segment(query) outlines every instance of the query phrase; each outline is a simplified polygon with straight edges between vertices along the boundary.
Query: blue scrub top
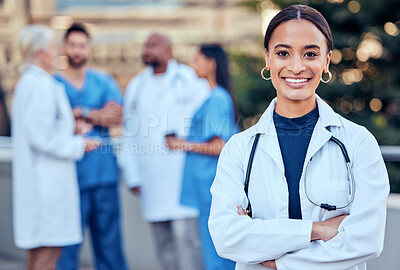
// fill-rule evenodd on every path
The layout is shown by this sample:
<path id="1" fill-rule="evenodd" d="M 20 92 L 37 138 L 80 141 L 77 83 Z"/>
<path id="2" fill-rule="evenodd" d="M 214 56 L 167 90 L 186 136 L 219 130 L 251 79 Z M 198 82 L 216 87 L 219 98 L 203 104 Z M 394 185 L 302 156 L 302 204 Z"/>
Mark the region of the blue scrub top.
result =
<path id="1" fill-rule="evenodd" d="M 102 146 L 95 150 L 85 154 L 84 158 L 77 162 L 78 182 L 81 190 L 85 190 L 99 186 L 114 184 L 118 182 L 119 178 L 119 170 L 113 146 L 109 142 L 110 137 L 108 128 L 99 126 L 96 126 L 85 136 L 90 137 L 101 138 L 105 142 Z M 122 95 L 120 89 L 114 79 L 108 74 L 92 69 L 88 69 L 85 74 L 83 85 L 81 89 L 79 89 L 70 83 L 64 76 L 58 73 L 53 76 L 64 85 L 72 108 L 81 107 L 86 107 L 90 109 L 97 110 L 102 108 L 109 102 L 113 101 L 121 105 L 122 103 Z"/>
<path id="2" fill-rule="evenodd" d="M 235 120 L 235 113 L 232 98 L 224 88 L 217 86 L 212 91 L 209 97 L 193 116 L 189 134 L 186 141 L 198 143 L 205 143 L 216 137 L 220 137 L 225 143 L 229 140 L 231 136 L 238 132 L 238 129 Z M 211 196 L 210 189 L 216 174 L 218 156 L 202 154 L 191 152 L 187 152 L 186 157 L 183 176 L 183 180 L 181 194 L 181 203 L 185 205 L 197 208 L 201 210 L 209 211 L 211 203 Z"/>

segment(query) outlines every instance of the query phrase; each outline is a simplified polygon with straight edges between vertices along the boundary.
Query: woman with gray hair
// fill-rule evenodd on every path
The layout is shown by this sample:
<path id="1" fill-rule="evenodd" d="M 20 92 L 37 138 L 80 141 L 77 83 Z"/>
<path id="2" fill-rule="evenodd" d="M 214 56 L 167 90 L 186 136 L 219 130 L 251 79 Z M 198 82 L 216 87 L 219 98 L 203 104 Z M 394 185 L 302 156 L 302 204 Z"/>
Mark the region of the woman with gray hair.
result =
<path id="1" fill-rule="evenodd" d="M 99 142 L 74 135 L 77 133 L 72 112 L 63 88 L 50 74 L 55 67 L 57 52 L 54 32 L 48 27 L 41 25 L 29 25 L 20 32 L 19 42 L 20 48 L 26 64 L 25 70 L 18 82 L 15 89 L 12 111 L 13 161 L 13 202 L 14 238 L 16 246 L 28 250 L 27 255 L 26 270 L 41 270 L 54 269 L 60 250 L 60 246 L 75 244 L 82 241 L 78 189 L 76 175 L 75 160 L 80 159 L 85 152 L 98 148 Z M 91 127 L 82 125 L 78 134 Z"/>

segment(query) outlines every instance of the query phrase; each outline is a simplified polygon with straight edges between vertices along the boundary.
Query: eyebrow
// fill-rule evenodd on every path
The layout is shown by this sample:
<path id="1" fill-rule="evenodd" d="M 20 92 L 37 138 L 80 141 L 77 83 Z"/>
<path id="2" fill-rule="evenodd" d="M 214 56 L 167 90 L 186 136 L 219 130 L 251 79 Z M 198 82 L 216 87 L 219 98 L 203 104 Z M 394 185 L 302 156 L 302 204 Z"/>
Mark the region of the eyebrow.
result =
<path id="1" fill-rule="evenodd" d="M 278 44 L 273 48 L 275 49 L 281 47 L 290 49 L 293 48 L 289 45 L 285 44 Z M 315 49 L 319 49 L 321 48 L 317 45 L 313 44 L 309 45 L 304 46 L 304 49 L 309 49 L 313 48 Z"/>
<path id="2" fill-rule="evenodd" d="M 305 48 L 303 49 L 312 49 L 312 48 L 316 49 L 320 49 L 321 48 L 317 45 L 307 45 L 303 47 Z"/>

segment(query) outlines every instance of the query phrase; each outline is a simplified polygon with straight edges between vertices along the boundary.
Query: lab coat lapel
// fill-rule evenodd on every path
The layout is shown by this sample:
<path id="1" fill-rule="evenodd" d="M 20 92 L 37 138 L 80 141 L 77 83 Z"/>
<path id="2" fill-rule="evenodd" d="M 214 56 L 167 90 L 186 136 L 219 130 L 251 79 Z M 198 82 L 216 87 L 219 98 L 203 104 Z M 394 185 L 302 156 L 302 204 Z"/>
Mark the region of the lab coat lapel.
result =
<path id="1" fill-rule="evenodd" d="M 268 107 L 261 117 L 259 121 L 251 130 L 251 135 L 255 135 L 257 133 L 261 133 L 264 135 L 260 137 L 259 147 L 271 157 L 280 169 L 283 174 L 284 172 L 284 166 L 281 152 L 274 123 L 273 122 L 273 114 L 276 103 L 276 97 Z M 316 99 L 318 106 L 320 117 L 314 129 L 307 152 L 305 160 L 305 165 L 315 153 L 329 140 L 332 135 L 331 132 L 325 128 L 329 126 L 342 126 L 341 122 L 338 117 L 330 107 L 316 94 Z"/>
<path id="2" fill-rule="evenodd" d="M 260 137 L 260 148 L 268 154 L 274 161 L 282 173 L 284 174 L 284 166 L 281 152 L 275 127 L 273 124 L 268 126 L 269 131 L 263 136 Z"/>
<path id="3" fill-rule="evenodd" d="M 305 160 L 305 165 L 314 155 L 318 150 L 322 148 L 324 144 L 328 142 L 332 135 L 332 133 L 326 128 L 328 127 L 337 126 L 341 126 L 342 124 L 338 117 L 330 107 L 316 94 L 316 98 L 319 112 L 319 118 L 317 123 L 314 129 L 307 152 Z"/>
<path id="4" fill-rule="evenodd" d="M 174 87 L 176 83 L 177 66 L 178 64 L 175 60 L 171 59 L 168 63 L 166 72 L 164 73 L 166 83 L 164 84 L 169 87 L 166 87 L 166 89 L 163 89 L 163 95 L 170 95 L 168 94 L 172 91 L 177 91 L 176 87 Z M 173 94 L 176 95 L 176 94 L 177 93 Z"/>
<path id="5" fill-rule="evenodd" d="M 318 120 L 318 121 L 314 129 L 309 145 L 304 163 L 306 164 L 317 151 L 327 142 L 328 142 L 332 135 L 331 132 L 328 131 L 323 124 L 321 120 Z"/>
<path id="6" fill-rule="evenodd" d="M 284 174 L 284 166 L 281 152 L 275 126 L 273 122 L 273 112 L 275 107 L 276 101 L 276 97 L 270 104 L 252 131 L 253 135 L 260 133 L 264 134 L 260 137 L 259 146 L 264 152 L 272 158 L 282 173 Z"/>

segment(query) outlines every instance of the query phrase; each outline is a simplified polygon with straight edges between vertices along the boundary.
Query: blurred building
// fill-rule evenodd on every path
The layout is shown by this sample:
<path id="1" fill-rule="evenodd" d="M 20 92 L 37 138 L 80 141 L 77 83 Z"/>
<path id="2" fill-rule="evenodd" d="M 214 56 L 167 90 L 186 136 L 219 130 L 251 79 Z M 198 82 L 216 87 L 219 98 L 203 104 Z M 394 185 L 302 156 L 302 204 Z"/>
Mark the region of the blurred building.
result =
<path id="1" fill-rule="evenodd" d="M 0 75 L 1 85 L 5 91 L 7 101 L 6 104 L 10 104 L 13 87 L 19 76 L 18 69 L 20 58 L 16 41 L 19 30 L 29 23 L 38 23 L 47 24 L 57 31 L 61 45 L 63 31 L 74 21 L 85 22 L 93 37 L 94 50 L 92 65 L 114 75 L 123 90 L 131 77 L 143 68 L 140 58 L 141 46 L 148 35 L 155 31 L 169 35 L 174 43 L 174 55 L 180 62 L 189 63 L 193 56 L 196 46 L 200 42 L 219 42 L 237 50 L 243 50 L 250 52 L 257 49 L 254 44 L 254 40 L 259 40 L 261 36 L 261 18 L 258 12 L 251 11 L 239 5 L 240 0 L 0 0 Z M 60 57 L 59 68 L 65 67 L 65 58 Z"/>

